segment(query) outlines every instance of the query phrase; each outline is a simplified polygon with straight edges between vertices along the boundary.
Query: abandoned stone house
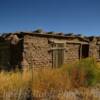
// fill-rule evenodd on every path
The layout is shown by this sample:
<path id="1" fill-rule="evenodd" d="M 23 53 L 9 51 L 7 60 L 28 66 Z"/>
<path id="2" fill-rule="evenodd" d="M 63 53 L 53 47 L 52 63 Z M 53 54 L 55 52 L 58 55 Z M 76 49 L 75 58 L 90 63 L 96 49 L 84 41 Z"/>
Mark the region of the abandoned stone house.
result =
<path id="1" fill-rule="evenodd" d="M 26 32 L 14 33 L 10 33 L 4 34 L 0 36 L 0 69 L 15 69 L 16 67 L 23 68 L 28 66 L 39 67 L 59 67 L 64 64 L 75 61 L 79 60 L 82 58 L 91 57 L 95 57 L 99 62 L 100 58 L 100 37 L 93 37 L 95 36 L 87 37 L 79 35 L 69 34 L 56 33 L 50 32 L 41 32 L 35 31 L 33 32 Z"/>

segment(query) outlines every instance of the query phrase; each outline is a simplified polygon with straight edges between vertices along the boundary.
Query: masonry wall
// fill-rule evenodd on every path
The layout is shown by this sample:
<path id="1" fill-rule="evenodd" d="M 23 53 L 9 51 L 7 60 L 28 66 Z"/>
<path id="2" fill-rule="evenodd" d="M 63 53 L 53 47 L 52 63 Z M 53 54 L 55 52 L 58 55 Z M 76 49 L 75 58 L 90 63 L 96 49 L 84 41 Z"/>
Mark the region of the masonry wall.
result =
<path id="1" fill-rule="evenodd" d="M 24 64 L 23 62 L 24 66 L 28 66 L 39 67 L 52 66 L 52 58 L 50 52 L 49 54 L 49 50 L 48 39 L 44 37 L 39 37 L 35 36 L 25 35 L 24 38 L 24 47 L 23 58 Z"/>
<path id="2" fill-rule="evenodd" d="M 52 67 L 52 51 L 49 50 L 52 48 L 51 43 L 49 43 L 49 41 L 50 39 L 61 42 L 64 41 L 65 48 L 64 53 L 64 64 L 75 61 L 79 60 L 79 56 L 80 44 L 72 44 L 74 43 L 68 44 L 65 42 L 68 40 L 64 39 L 57 39 L 53 38 L 41 37 L 37 36 L 25 35 L 24 38 L 24 44 L 23 59 L 23 66 L 27 66 L 40 67 Z"/>
<path id="3" fill-rule="evenodd" d="M 96 38 L 92 38 L 92 39 L 89 43 L 89 56 L 92 57 L 96 58 L 97 56 L 97 48 L 98 48 L 96 44 L 97 44 L 97 39 Z"/>
<path id="4" fill-rule="evenodd" d="M 25 35 L 24 37 L 24 41 L 23 46 L 24 44 L 23 53 L 23 63 L 24 61 L 23 65 L 25 66 L 42 67 L 52 67 L 53 63 L 52 54 L 51 47 L 52 49 L 52 42 L 56 43 L 56 42 L 60 43 L 64 43 L 64 64 L 70 63 L 74 61 L 79 61 L 82 56 L 81 54 L 82 50 L 82 44 L 84 44 L 86 43 L 86 46 L 88 42 L 86 42 L 82 41 L 77 38 L 73 39 L 67 38 L 69 39 L 65 38 L 56 38 L 39 36 Z M 98 60 L 96 61 L 100 61 L 100 45 L 97 45 L 97 39 L 93 38 L 89 43 L 88 46 L 89 44 L 89 51 L 86 51 L 89 53 L 89 57 L 94 57 Z"/>
<path id="5" fill-rule="evenodd" d="M 98 41 L 96 45 L 96 57 L 97 61 L 99 61 L 100 63 L 100 41 Z"/>
<path id="6" fill-rule="evenodd" d="M 96 57 L 97 61 L 100 61 L 100 45 L 96 45 Z"/>
<path id="7" fill-rule="evenodd" d="M 80 58 L 80 52 L 79 54 L 80 50 L 80 44 L 70 44 L 66 43 L 66 47 L 65 56 L 65 63 L 73 62 L 74 61 L 78 61 Z"/>
<path id="8" fill-rule="evenodd" d="M 92 57 L 96 58 L 97 61 L 100 62 L 100 40 L 96 39 L 98 38 L 93 37 L 92 39 L 93 40 L 89 42 L 89 56 Z"/>
<path id="9" fill-rule="evenodd" d="M 29 34 L 23 33 L 25 34 L 13 34 L 9 35 L 4 38 L 4 37 L 1 38 L 0 43 L 1 43 L 0 46 L 0 68 L 1 70 L 3 66 L 4 69 L 15 69 L 17 67 L 21 68 L 22 67 L 31 67 L 29 66 L 36 67 L 52 67 L 53 63 L 53 59 L 52 52 L 53 49 L 52 44 L 59 43 L 64 43 L 64 64 L 66 64 L 74 61 L 78 61 L 82 55 L 81 54 L 82 44 L 89 45 L 89 49 L 88 54 L 89 52 L 89 57 L 94 57 L 98 60 L 96 61 L 100 61 L 100 38 L 92 37 L 89 38 L 89 41 L 85 41 L 83 38 L 75 37 L 62 37 L 54 35 L 38 34 Z M 6 42 L 7 44 L 4 43 Z"/>

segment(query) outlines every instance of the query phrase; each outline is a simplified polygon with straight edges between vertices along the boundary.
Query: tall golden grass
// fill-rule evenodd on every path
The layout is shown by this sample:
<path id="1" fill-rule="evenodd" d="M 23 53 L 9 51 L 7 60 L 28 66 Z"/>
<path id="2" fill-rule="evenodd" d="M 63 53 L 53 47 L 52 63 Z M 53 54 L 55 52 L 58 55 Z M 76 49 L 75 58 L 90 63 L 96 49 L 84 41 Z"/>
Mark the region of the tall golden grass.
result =
<path id="1" fill-rule="evenodd" d="M 40 100 L 44 98 L 45 98 L 48 100 L 50 100 L 47 98 L 54 98 L 51 100 L 78 100 L 79 98 L 83 100 L 90 100 L 92 97 L 92 100 L 100 100 L 100 96 L 97 97 L 94 93 L 93 95 L 93 91 L 100 93 L 100 87 L 98 84 L 98 88 L 94 90 L 90 87 L 92 86 L 92 87 L 99 83 L 99 77 L 100 75 L 95 61 L 94 60 L 89 58 L 90 59 L 83 60 L 79 62 L 71 64 L 72 65 L 65 65 L 60 68 L 56 69 L 46 68 L 33 69 L 33 71 L 28 69 L 23 70 L 23 72 L 18 71 L 12 72 L 1 72 L 0 75 L 0 100 L 27 100 L 27 98 L 35 97 L 33 98 L 39 98 L 35 100 Z"/>

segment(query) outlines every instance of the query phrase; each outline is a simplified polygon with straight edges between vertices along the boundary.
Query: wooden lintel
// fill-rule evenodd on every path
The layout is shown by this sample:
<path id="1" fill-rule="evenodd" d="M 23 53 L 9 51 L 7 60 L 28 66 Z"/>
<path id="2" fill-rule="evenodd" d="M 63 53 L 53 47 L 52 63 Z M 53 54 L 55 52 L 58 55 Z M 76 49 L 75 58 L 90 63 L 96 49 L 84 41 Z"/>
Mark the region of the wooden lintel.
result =
<path id="1" fill-rule="evenodd" d="M 90 44 L 88 42 L 84 42 L 72 41 L 66 41 L 66 43 L 71 44 Z"/>
<path id="2" fill-rule="evenodd" d="M 53 47 L 55 48 L 50 48 L 49 51 L 52 50 L 66 50 L 66 48 L 62 48 L 58 47 L 60 48 Z"/>

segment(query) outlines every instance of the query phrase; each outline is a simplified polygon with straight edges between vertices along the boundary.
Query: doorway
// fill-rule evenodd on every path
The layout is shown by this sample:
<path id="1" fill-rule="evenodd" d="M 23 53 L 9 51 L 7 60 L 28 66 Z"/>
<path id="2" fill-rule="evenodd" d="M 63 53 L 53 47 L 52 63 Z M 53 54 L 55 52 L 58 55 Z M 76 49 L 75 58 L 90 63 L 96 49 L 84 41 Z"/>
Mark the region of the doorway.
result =
<path id="1" fill-rule="evenodd" d="M 82 46 L 82 58 L 87 58 L 89 55 L 89 45 L 85 45 L 87 44 L 83 45 Z"/>
<path id="2" fill-rule="evenodd" d="M 9 70 L 10 66 L 10 44 L 4 41 L 2 41 L 4 42 L 0 41 L 0 71 L 1 69 L 4 70 Z"/>
<path id="3" fill-rule="evenodd" d="M 54 48 L 52 51 L 52 57 L 53 61 L 52 59 L 53 63 L 52 61 L 52 67 L 57 67 L 55 68 L 60 67 L 63 65 L 64 59 L 64 44 L 62 43 L 57 43 L 52 45 L 55 45 L 53 46 Z"/>

